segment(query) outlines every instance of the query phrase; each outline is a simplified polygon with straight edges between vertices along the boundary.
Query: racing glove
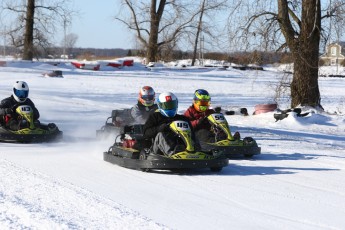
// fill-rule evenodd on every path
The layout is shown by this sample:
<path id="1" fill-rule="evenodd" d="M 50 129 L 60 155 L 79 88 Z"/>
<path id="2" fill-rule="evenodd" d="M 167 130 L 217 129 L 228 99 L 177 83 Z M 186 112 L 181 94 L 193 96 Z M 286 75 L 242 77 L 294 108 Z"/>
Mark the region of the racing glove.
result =
<path id="1" fill-rule="evenodd" d="M 169 125 L 165 123 L 161 124 L 158 128 L 158 132 L 164 132 L 169 131 Z"/>

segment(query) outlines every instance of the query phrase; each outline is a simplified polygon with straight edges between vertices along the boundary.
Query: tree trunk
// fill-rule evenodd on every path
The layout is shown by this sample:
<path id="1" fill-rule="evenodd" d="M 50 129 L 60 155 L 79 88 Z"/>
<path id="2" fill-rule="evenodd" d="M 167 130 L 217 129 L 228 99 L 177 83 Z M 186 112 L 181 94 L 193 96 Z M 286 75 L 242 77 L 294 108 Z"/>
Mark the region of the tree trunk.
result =
<path id="1" fill-rule="evenodd" d="M 166 4 L 166 0 L 161 0 L 157 10 L 157 0 L 151 0 L 150 15 L 150 32 L 148 45 L 147 50 L 146 58 L 148 62 L 155 62 L 156 60 L 157 55 L 158 51 L 158 37 L 160 22 L 162 16 L 164 11 L 164 8 Z"/>
<path id="2" fill-rule="evenodd" d="M 291 11 L 288 7 L 288 0 L 279 0 L 278 8 L 279 22 L 287 44 L 292 53 L 294 62 L 294 70 L 293 79 L 291 85 L 291 107 L 295 107 L 299 105 L 317 107 L 321 107 L 321 99 L 318 84 L 318 69 L 319 49 L 321 25 L 321 19 L 320 0 L 302 0 L 302 11 L 301 20 L 297 22 L 300 28 L 299 32 L 295 31 L 290 20 L 295 15 L 291 15 Z"/>
<path id="3" fill-rule="evenodd" d="M 199 20 L 198 24 L 197 31 L 195 39 L 193 54 L 193 56 L 191 66 L 194 66 L 195 64 L 196 57 L 197 53 L 197 49 L 199 37 L 200 33 L 202 29 L 202 22 L 204 11 L 205 5 L 205 1 L 207 0 L 203 0 L 201 8 Z"/>
<path id="4" fill-rule="evenodd" d="M 151 18 L 151 24 L 149 40 L 147 50 L 147 58 L 148 62 L 155 62 L 156 60 L 157 55 L 158 51 L 158 44 L 157 46 L 158 40 L 158 31 L 159 23 L 157 24 L 154 20 L 153 22 Z"/>
<path id="5" fill-rule="evenodd" d="M 294 70 L 293 79 L 291 85 L 291 107 L 293 108 L 299 105 L 317 107 L 321 107 L 321 101 L 319 89 L 318 84 L 318 55 L 314 53 L 307 49 L 301 49 L 301 51 L 293 55 L 294 61 Z"/>
<path id="6" fill-rule="evenodd" d="M 27 1 L 26 18 L 25 30 L 24 39 L 23 60 L 32 60 L 33 58 L 33 38 L 34 22 L 35 2 L 35 0 L 29 0 Z"/>

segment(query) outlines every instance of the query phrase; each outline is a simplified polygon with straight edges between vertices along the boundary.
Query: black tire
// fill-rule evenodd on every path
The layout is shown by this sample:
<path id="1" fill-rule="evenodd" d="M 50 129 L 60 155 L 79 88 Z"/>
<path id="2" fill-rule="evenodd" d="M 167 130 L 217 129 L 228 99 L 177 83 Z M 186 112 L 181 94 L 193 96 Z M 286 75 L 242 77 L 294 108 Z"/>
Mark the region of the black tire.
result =
<path id="1" fill-rule="evenodd" d="M 220 172 L 221 171 L 223 167 L 212 167 L 209 169 L 213 172 Z"/>
<path id="2" fill-rule="evenodd" d="M 141 168 L 140 170 L 143 172 L 149 172 L 151 170 L 147 168 Z"/>
<path id="3" fill-rule="evenodd" d="M 143 150 L 141 150 L 139 156 L 139 160 L 146 160 L 147 158 L 146 152 Z M 141 171 L 145 172 L 149 172 L 151 170 L 147 168 L 140 168 Z"/>
<path id="4" fill-rule="evenodd" d="M 147 155 L 145 151 L 143 150 L 141 150 L 139 154 L 139 160 L 146 160 L 147 159 Z"/>
<path id="5" fill-rule="evenodd" d="M 256 141 L 251 137 L 247 137 L 243 138 L 243 140 L 244 144 L 248 146 L 249 145 L 255 145 L 256 143 Z"/>

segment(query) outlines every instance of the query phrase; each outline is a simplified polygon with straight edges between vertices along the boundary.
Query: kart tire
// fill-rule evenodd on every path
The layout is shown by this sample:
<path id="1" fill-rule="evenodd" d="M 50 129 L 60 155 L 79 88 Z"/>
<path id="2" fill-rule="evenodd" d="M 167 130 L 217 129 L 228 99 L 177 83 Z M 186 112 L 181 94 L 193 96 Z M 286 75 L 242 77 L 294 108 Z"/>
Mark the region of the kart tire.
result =
<path id="1" fill-rule="evenodd" d="M 146 160 L 147 158 L 146 152 L 143 150 L 141 152 L 140 150 L 139 159 L 140 160 Z M 147 168 L 141 168 L 140 170 L 144 172 L 148 172 L 151 170 Z"/>
<path id="2" fill-rule="evenodd" d="M 242 139 L 244 140 L 243 141 L 245 145 L 253 145 L 257 142 L 251 137 L 246 137 Z"/>

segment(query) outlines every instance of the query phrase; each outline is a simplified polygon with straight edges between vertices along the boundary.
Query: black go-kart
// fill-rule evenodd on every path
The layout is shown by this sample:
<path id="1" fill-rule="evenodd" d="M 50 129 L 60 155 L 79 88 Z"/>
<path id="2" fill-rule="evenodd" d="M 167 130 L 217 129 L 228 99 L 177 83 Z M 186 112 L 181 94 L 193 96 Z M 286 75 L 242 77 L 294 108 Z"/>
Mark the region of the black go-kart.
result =
<path id="1" fill-rule="evenodd" d="M 209 168 L 212 172 L 218 172 L 222 170 L 222 168 L 228 165 L 228 159 L 221 154 L 217 154 L 211 151 L 207 152 L 200 151 L 196 151 L 191 137 L 191 129 L 186 121 L 174 121 L 169 126 L 172 132 L 176 135 L 176 139 L 179 143 L 176 148 L 176 153 L 170 156 L 162 154 L 157 154 L 153 152 L 151 147 L 152 141 L 143 139 L 143 125 L 139 125 L 125 126 L 122 133 L 115 138 L 115 142 L 103 155 L 105 161 L 127 168 L 145 171 L 164 170 L 184 170 Z"/>

